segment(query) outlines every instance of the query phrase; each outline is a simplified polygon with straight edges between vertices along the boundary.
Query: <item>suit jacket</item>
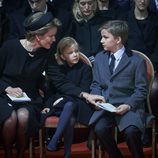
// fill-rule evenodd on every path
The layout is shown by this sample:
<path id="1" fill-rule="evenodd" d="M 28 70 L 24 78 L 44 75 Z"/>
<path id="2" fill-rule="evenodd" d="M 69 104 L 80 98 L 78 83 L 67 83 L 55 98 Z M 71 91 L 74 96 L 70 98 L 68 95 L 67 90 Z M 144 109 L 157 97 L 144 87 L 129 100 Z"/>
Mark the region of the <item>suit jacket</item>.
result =
<path id="1" fill-rule="evenodd" d="M 138 55 L 134 54 L 130 51 L 125 51 L 120 62 L 115 71 L 112 75 L 110 74 L 109 65 L 109 53 L 105 52 L 101 52 L 96 56 L 94 64 L 93 77 L 93 81 L 91 87 L 91 93 L 96 94 L 98 94 L 104 96 L 105 100 L 110 103 L 116 106 L 116 107 L 120 105 L 121 104 L 128 104 L 131 108 L 131 110 L 123 115 L 115 115 L 115 119 L 118 126 L 121 131 L 130 125 L 138 126 L 137 127 L 143 130 L 144 126 L 143 118 L 144 108 L 144 102 L 146 98 L 147 92 L 147 80 L 146 67 L 143 59 Z"/>

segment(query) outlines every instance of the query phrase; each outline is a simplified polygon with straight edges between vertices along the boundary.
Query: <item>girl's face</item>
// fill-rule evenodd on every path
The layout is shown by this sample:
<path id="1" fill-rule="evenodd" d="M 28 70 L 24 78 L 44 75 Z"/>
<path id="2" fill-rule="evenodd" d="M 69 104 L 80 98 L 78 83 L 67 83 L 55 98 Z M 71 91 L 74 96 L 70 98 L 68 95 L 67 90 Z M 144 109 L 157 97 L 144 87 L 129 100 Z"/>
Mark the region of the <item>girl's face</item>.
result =
<path id="1" fill-rule="evenodd" d="M 61 55 L 62 60 L 66 61 L 67 62 L 69 66 L 73 66 L 73 65 L 78 63 L 79 59 L 79 50 L 76 46 L 76 45 L 73 44 L 72 46 L 68 47 L 65 48 Z"/>
<path id="2" fill-rule="evenodd" d="M 46 49 L 50 49 L 50 48 L 52 44 L 56 39 L 55 40 L 55 36 L 57 32 L 57 29 L 58 28 L 54 27 L 50 29 L 49 28 L 48 32 L 43 35 L 39 36 L 41 35 L 37 35 L 36 38 L 37 42 L 39 46 Z"/>
<path id="3" fill-rule="evenodd" d="M 79 6 L 81 13 L 85 16 L 90 16 L 93 12 L 94 4 L 94 0 L 79 0 Z"/>
<path id="4" fill-rule="evenodd" d="M 112 52 L 116 52 L 118 48 L 117 47 L 119 41 L 119 37 L 115 37 L 109 32 L 105 29 L 104 28 L 101 32 L 101 37 L 102 35 L 101 41 L 102 47 L 103 45 L 104 50 Z"/>

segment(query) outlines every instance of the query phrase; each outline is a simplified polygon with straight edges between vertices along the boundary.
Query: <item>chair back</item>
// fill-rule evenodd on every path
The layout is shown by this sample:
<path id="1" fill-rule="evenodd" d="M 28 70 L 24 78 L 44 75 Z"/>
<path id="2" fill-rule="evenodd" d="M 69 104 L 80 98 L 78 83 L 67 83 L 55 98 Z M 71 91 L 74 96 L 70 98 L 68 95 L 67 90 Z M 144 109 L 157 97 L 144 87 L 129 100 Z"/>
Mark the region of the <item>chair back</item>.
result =
<path id="1" fill-rule="evenodd" d="M 80 52 L 80 56 L 79 54 L 80 58 L 80 60 L 81 60 L 85 63 L 91 67 L 92 67 L 92 64 L 87 56 Z"/>
<path id="2" fill-rule="evenodd" d="M 147 78 L 149 86 L 149 90 L 147 96 L 147 105 L 148 111 L 151 115 L 152 114 L 152 110 L 150 101 L 150 97 L 152 86 L 154 79 L 154 68 L 152 63 L 150 59 L 144 54 L 143 53 L 136 50 L 132 50 L 133 52 L 139 55 L 145 60 L 147 71 Z"/>

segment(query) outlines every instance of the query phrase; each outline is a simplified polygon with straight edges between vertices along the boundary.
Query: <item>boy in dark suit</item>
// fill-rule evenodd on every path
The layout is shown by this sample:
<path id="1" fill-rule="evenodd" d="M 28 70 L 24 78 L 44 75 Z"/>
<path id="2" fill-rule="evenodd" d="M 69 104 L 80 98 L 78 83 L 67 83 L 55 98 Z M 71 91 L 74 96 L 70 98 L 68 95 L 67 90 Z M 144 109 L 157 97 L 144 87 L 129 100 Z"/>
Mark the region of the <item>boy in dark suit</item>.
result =
<path id="1" fill-rule="evenodd" d="M 110 158 L 121 158 L 123 157 L 120 151 L 117 147 L 117 145 L 112 135 L 112 125 L 115 124 L 118 126 L 119 130 L 123 132 L 128 146 L 133 158 L 144 158 L 144 157 L 141 139 L 141 133 L 144 129 L 144 123 L 142 118 L 144 111 L 144 102 L 146 98 L 147 94 L 147 78 L 145 62 L 140 56 L 135 54 L 131 51 L 125 49 L 124 45 L 127 40 L 128 36 L 128 28 L 127 24 L 123 21 L 117 20 L 106 22 L 100 29 L 102 38 L 101 37 L 101 41 L 104 51 L 98 53 L 95 59 L 94 66 L 93 77 L 93 81 L 91 87 L 91 93 L 104 96 L 106 102 L 113 104 L 117 108 L 115 113 L 100 110 L 95 112 L 90 120 L 96 120 L 93 123 L 95 132 L 101 143 L 108 153 Z M 96 119 L 95 113 L 101 113 L 100 117 Z"/>

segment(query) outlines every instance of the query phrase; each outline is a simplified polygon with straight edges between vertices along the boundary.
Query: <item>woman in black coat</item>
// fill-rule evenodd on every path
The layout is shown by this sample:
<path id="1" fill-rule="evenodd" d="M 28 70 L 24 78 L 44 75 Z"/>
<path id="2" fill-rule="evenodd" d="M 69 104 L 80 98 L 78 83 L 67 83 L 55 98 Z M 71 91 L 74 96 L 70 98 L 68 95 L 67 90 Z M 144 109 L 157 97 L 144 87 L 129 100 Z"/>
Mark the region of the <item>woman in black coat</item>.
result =
<path id="1" fill-rule="evenodd" d="M 6 11 L 3 5 L 2 1 L 0 1 L 0 48 L 5 40 L 6 41 L 9 35 L 9 19 L 7 15 Z"/>
<path id="2" fill-rule="evenodd" d="M 152 12 L 148 10 L 150 0 L 142 1 L 141 2 L 138 0 L 134 0 L 135 4 L 133 8 L 131 10 L 126 16 L 126 19 L 128 23 L 129 29 L 129 35 L 127 45 L 129 49 L 134 49 L 140 51 L 149 57 L 149 58 L 152 62 L 156 71 L 158 71 L 158 16 L 156 13 L 152 13 Z"/>
<path id="3" fill-rule="evenodd" d="M 107 21 L 110 20 L 115 19 L 115 12 L 110 10 L 109 12 L 107 11 L 103 16 L 103 13 L 97 9 L 98 5 L 96 0 L 87 1 L 79 0 L 75 0 L 72 10 L 73 12 L 73 18 L 70 25 L 67 35 L 72 37 L 79 43 L 81 52 L 87 56 L 91 61 L 92 63 L 94 60 L 94 56 L 103 49 L 101 45 L 100 42 L 101 37 L 98 31 L 102 24 Z"/>
<path id="4" fill-rule="evenodd" d="M 39 12 L 32 15 L 25 19 L 26 39 L 16 39 L 8 41 L 4 44 L 0 50 L 0 124 L 3 142 L 5 153 L 5 158 L 12 158 L 12 146 L 15 140 L 17 149 L 17 158 L 23 158 L 23 156 L 28 136 L 34 134 L 38 131 L 40 123 L 40 113 L 43 104 L 42 99 L 39 93 L 39 88 L 43 71 L 45 71 L 49 59 L 51 54 L 49 50 L 51 46 L 55 39 L 57 28 L 61 23 L 56 19 L 54 19 L 50 13 L 45 13 Z M 24 92 L 27 94 L 31 101 L 23 101 L 19 102 L 11 100 L 8 95 L 18 100 L 24 96 Z"/>

